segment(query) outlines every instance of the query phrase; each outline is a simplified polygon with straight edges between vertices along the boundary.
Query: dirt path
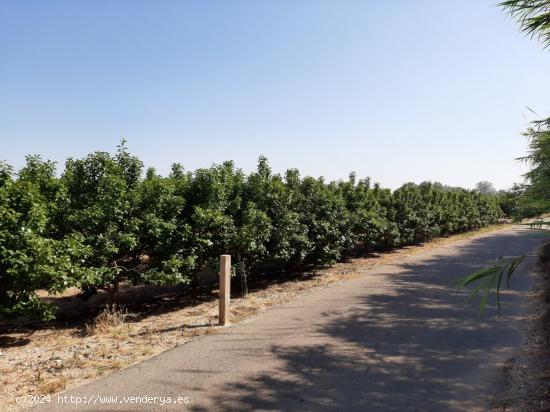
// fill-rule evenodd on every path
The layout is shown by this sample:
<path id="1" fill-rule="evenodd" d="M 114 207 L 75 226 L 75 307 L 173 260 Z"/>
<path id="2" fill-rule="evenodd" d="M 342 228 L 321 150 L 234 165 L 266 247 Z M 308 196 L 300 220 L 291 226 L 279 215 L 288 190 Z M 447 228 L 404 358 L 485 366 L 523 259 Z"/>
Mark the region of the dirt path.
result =
<path id="1" fill-rule="evenodd" d="M 494 316 L 494 308 L 481 320 L 477 315 L 477 307 L 464 306 L 466 292 L 448 286 L 450 282 L 500 256 L 531 252 L 548 236 L 548 232 L 511 228 L 423 251 L 394 264 L 364 270 L 360 278 L 319 290 L 269 310 L 252 319 L 228 328 L 222 333 L 199 338 L 142 363 L 86 385 L 66 392 L 68 403 L 60 405 L 58 396 L 53 394 L 51 405 L 41 405 L 38 409 L 91 411 L 104 410 L 256 410 L 427 411 L 460 411 L 487 410 L 493 396 L 501 386 L 502 374 L 501 366 L 522 342 L 521 320 L 526 310 L 525 298 L 533 284 L 534 254 L 521 266 L 513 284 L 514 292 L 503 297 L 503 317 L 499 323 Z M 190 404 L 167 405 L 168 399 L 183 402 L 189 396 Z M 69 403 L 71 394 L 74 401 L 87 401 L 90 405 Z M 111 404 L 104 404 L 105 397 L 114 397 Z"/>

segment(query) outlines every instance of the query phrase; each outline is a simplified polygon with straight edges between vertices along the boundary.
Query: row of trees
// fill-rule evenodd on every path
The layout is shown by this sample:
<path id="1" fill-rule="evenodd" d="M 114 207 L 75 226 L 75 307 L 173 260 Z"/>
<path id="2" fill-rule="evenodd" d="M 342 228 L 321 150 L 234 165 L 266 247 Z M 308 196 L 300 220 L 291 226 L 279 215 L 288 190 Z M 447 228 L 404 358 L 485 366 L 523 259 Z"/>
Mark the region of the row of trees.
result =
<path id="1" fill-rule="evenodd" d="M 527 179 L 527 183 L 515 184 L 510 189 L 497 191 L 491 182 L 486 181 L 482 181 L 476 184 L 476 190 L 484 194 L 489 194 L 496 195 L 501 209 L 505 216 L 516 222 L 520 222 L 525 219 L 536 218 L 542 215 L 550 209 L 550 204 L 548 201 L 548 196 L 538 196 L 529 183 L 530 176 L 534 172 L 528 172 L 525 176 Z M 541 122 L 534 122 L 535 127 L 530 128 L 525 135 L 531 140 L 530 145 L 532 151 L 535 145 L 539 146 L 543 140 L 538 137 L 534 137 L 545 133 Z M 518 159 L 531 163 L 531 154 Z M 547 119 L 546 132 L 547 134 L 550 123 Z M 540 188 L 549 187 L 544 184 L 538 184 Z M 538 168 L 542 167 L 543 162 L 539 162 Z M 538 148 L 534 151 L 540 152 Z"/>
<path id="2" fill-rule="evenodd" d="M 244 294 L 247 290 L 247 275 L 259 265 L 272 262 L 294 269 L 306 264 L 325 265 L 342 259 L 348 250 L 360 242 L 366 250 L 398 247 L 477 228 L 496 221 L 501 212 L 495 196 L 428 183 L 417 185 L 410 183 L 392 192 L 351 174 L 348 180 L 328 183 L 321 178 L 301 177 L 298 170 L 291 169 L 283 176 L 272 172 L 266 159 L 260 156 L 256 172 L 246 175 L 231 162 L 187 173 L 180 164 L 173 165 L 169 177 L 161 177 L 151 168 L 144 173 L 143 162 L 129 153 L 123 141 L 115 155 L 97 151 L 81 159 L 68 159 L 61 175 L 57 177 L 54 163 L 29 155 L 26 165 L 16 174 L 8 164 L 0 163 L 0 316 L 5 317 L 32 314 L 46 318 L 53 317 L 52 310 L 37 297 L 36 290 L 43 289 L 55 294 L 69 287 L 79 287 L 85 297 L 103 289 L 108 290 L 114 301 L 121 281 L 136 284 L 161 284 L 196 283 L 200 272 L 214 263 L 220 254 L 229 253 L 233 256 L 234 270 L 240 276 Z"/>

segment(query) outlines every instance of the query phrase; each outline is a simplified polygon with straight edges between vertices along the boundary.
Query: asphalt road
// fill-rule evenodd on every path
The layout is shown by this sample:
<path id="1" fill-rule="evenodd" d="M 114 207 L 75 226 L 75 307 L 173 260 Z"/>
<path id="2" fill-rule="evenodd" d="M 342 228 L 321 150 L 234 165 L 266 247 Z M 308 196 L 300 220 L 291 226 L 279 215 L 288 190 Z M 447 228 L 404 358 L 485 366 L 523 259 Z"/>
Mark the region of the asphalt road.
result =
<path id="1" fill-rule="evenodd" d="M 225 329 L 222 333 L 199 338 L 142 363 L 86 385 L 66 392 L 65 404 L 58 403 L 55 396 L 49 410 L 97 411 L 128 410 L 179 410 L 202 411 L 222 410 L 345 411 L 466 411 L 487 410 L 493 397 L 503 385 L 502 364 L 511 357 L 523 338 L 521 323 L 527 309 L 526 297 L 534 282 L 534 250 L 549 236 L 548 232 L 514 228 L 490 233 L 436 248 L 429 248 L 396 264 L 365 270 L 361 278 L 330 287 L 313 291 L 293 301 L 271 309 L 250 320 Z M 471 272 L 497 257 L 530 252 L 530 256 L 521 266 L 514 278 L 513 292 L 503 297 L 503 315 L 500 322 L 496 319 L 494 306 L 480 319 L 477 306 L 464 306 L 466 292 L 448 285 L 457 277 Z M 70 403 L 71 394 L 74 401 L 90 402 L 90 405 Z M 182 403 L 167 404 L 168 398 Z M 130 401 L 131 396 L 141 397 Z"/>

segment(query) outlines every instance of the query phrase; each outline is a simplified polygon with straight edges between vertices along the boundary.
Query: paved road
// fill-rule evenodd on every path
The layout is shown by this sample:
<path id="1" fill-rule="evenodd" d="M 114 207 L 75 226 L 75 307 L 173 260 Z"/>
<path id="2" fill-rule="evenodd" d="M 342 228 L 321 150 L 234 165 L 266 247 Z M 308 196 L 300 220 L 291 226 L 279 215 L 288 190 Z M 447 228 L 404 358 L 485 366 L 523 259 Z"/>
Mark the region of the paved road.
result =
<path id="1" fill-rule="evenodd" d="M 464 306 L 465 292 L 448 286 L 450 281 L 483 265 L 497 256 L 531 252 L 548 236 L 548 232 L 513 228 L 423 251 L 396 264 L 365 270 L 361 278 L 310 293 L 284 305 L 268 310 L 255 318 L 226 329 L 223 333 L 199 338 L 140 364 L 65 393 L 83 397 L 135 396 L 190 397 L 190 404 L 163 406 L 159 403 L 143 405 L 53 405 L 54 410 L 94 411 L 99 410 L 172 410 L 208 411 L 216 410 L 351 411 L 464 411 L 487 410 L 491 398 L 502 384 L 501 364 L 509 358 L 522 340 L 521 315 L 526 309 L 525 298 L 534 281 L 533 271 L 534 255 L 525 262 L 515 277 L 514 292 L 504 297 L 503 321 L 494 319 L 494 308 L 481 320 L 477 315 L 477 308 Z"/>

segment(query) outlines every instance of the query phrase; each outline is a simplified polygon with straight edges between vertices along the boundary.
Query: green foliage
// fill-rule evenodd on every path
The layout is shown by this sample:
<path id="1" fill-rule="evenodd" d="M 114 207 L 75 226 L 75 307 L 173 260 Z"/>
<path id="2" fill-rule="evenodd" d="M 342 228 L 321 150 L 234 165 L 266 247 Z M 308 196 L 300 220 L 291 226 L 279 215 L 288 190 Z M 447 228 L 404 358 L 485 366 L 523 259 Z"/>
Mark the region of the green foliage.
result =
<path id="1" fill-rule="evenodd" d="M 511 278 L 517 268 L 524 258 L 524 256 L 518 256 L 516 257 L 501 257 L 492 265 L 475 272 L 459 280 L 459 286 L 465 287 L 471 285 L 476 285 L 470 293 L 468 301 L 470 301 L 481 292 L 482 297 L 480 304 L 480 314 L 484 314 L 489 294 L 492 291 L 496 292 L 498 307 L 498 312 L 500 315 L 500 291 L 504 284 L 509 289 Z"/>
<path id="2" fill-rule="evenodd" d="M 500 6 L 506 10 L 515 18 L 519 21 L 522 31 L 532 37 L 536 37 L 546 46 L 550 45 L 550 2 L 547 0 L 507 0 L 500 3 Z"/>
<path id="3" fill-rule="evenodd" d="M 220 254 L 230 253 L 233 257 L 233 271 L 240 276 L 243 294 L 247 294 L 249 274 L 268 263 L 293 269 L 303 265 L 329 265 L 345 258 L 347 252 L 359 242 L 367 252 L 415 243 L 479 227 L 496 221 L 501 212 L 495 197 L 437 184 L 408 184 L 393 192 L 376 184 L 372 188 L 369 179 L 357 180 L 353 173 L 348 180 L 326 183 L 322 178 L 302 177 L 296 169 L 288 170 L 284 176 L 273 173 L 266 158 L 260 156 L 256 172 L 246 175 L 229 162 L 189 172 L 176 163 L 168 177 L 158 176 L 153 168 L 143 173 L 143 163 L 129 153 L 123 141 L 115 154 L 95 152 L 81 159 L 68 159 L 61 177 L 55 177 L 55 164 L 28 156 L 27 164 L 15 178 L 9 165 L 0 163 L 0 307 L 2 317 L 36 313 L 46 319 L 54 314 L 37 298 L 36 291 L 60 292 L 70 286 L 79 286 L 85 298 L 101 289 L 109 291 L 114 304 L 120 283 L 141 284 L 197 284 L 199 275 L 205 269 L 215 269 Z"/>
<path id="4" fill-rule="evenodd" d="M 76 280 L 86 297 L 101 289 L 107 289 L 113 302 L 116 298 L 119 282 L 126 281 L 135 284 L 149 284 L 178 283 L 188 281 L 188 268 L 192 265 L 189 255 L 182 253 L 181 244 L 188 231 L 186 226 L 179 222 L 178 217 L 184 205 L 184 199 L 176 193 L 176 182 L 156 176 L 153 170 L 148 171 L 146 178 L 142 180 L 142 162 L 128 153 L 123 140 L 115 156 L 102 152 L 95 152 L 82 159 L 69 159 L 60 180 L 66 193 L 61 202 L 62 222 L 57 230 L 64 235 L 79 234 L 91 251 L 82 264 L 89 269 L 86 275 Z"/>
<path id="5" fill-rule="evenodd" d="M 521 158 L 530 166 L 530 170 L 525 174 L 528 184 L 525 188 L 525 195 L 528 199 L 537 204 L 544 211 L 550 210 L 550 118 L 533 122 L 532 127 L 528 128 L 524 135 L 528 139 L 529 147 L 527 156 Z"/>
<path id="6" fill-rule="evenodd" d="M 83 238 L 75 234 L 58 239 L 54 237 L 56 230 L 52 226 L 56 200 L 60 189 L 58 180 L 54 177 L 55 165 L 50 162 L 44 162 L 37 156 L 28 156 L 26 165 L 20 172 L 18 177 L 14 180 L 11 174 L 11 168 L 4 164 L 0 165 L 0 317 L 13 317 L 23 315 L 30 315 L 46 319 L 53 318 L 53 309 L 40 300 L 36 294 L 37 289 L 44 289 L 52 293 L 59 292 L 75 284 L 75 279 L 84 276 L 86 269 L 81 268 L 82 259 L 89 255 L 90 251 L 83 243 Z"/>
<path id="7" fill-rule="evenodd" d="M 254 203 L 249 202 L 243 212 L 230 246 L 231 254 L 236 256 L 236 262 L 241 280 L 242 291 L 245 296 L 248 292 L 247 278 L 251 268 L 256 264 L 264 260 L 268 255 L 268 250 L 267 246 L 272 232 L 272 227 L 271 222 L 266 213 L 258 209 Z"/>
<path id="8" fill-rule="evenodd" d="M 524 219 L 534 218 L 539 216 L 550 210 L 550 118 L 540 121 L 533 122 L 531 127 L 523 134 L 528 140 L 529 146 L 527 155 L 518 159 L 524 161 L 531 169 L 524 175 L 526 179 L 527 183 L 523 184 L 516 184 L 511 190 L 498 193 L 499 202 L 504 214 L 518 222 Z"/>

